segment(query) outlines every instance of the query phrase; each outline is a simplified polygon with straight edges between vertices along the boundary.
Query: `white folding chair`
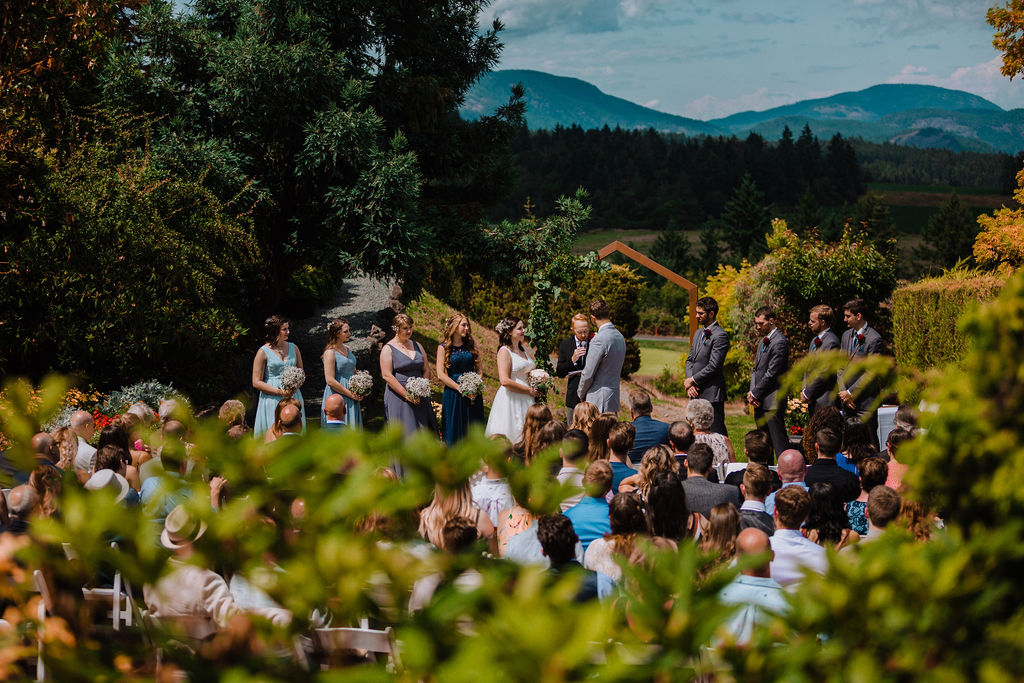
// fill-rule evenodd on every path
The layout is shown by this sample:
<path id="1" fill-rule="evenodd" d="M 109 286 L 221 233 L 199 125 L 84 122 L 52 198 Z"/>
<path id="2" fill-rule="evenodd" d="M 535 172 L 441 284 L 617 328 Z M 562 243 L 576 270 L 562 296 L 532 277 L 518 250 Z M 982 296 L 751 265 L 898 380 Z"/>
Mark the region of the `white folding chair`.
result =
<path id="1" fill-rule="evenodd" d="M 314 649 L 329 654 L 344 651 L 364 651 L 376 655 L 380 654 L 387 655 L 389 671 L 401 667 L 398 647 L 391 626 L 383 630 L 367 628 L 327 628 L 315 629 L 313 633 Z"/>
<path id="2" fill-rule="evenodd" d="M 40 593 L 41 599 L 37 616 L 39 623 L 37 633 L 38 651 L 37 655 L 36 680 L 41 681 L 46 680 L 45 666 L 43 656 L 44 647 L 43 642 L 46 616 L 53 612 L 54 604 L 53 597 L 43 573 L 38 569 L 33 571 L 33 583 L 36 591 Z"/>

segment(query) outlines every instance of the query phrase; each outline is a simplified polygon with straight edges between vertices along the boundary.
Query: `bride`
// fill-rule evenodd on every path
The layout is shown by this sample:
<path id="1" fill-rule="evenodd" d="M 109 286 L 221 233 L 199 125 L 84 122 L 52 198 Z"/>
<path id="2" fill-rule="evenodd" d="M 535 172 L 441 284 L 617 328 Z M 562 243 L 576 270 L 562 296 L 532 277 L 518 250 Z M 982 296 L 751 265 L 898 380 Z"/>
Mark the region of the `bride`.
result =
<path id="1" fill-rule="evenodd" d="M 513 445 L 519 441 L 524 424 L 527 410 L 532 404 L 538 393 L 529 386 L 528 374 L 537 367 L 534 360 L 529 354 L 524 343 L 525 333 L 524 323 L 520 319 L 513 316 L 505 316 L 495 328 L 498 334 L 500 347 L 497 353 L 497 364 L 500 383 L 492 405 L 485 432 L 487 436 L 498 434 L 505 435 Z"/>

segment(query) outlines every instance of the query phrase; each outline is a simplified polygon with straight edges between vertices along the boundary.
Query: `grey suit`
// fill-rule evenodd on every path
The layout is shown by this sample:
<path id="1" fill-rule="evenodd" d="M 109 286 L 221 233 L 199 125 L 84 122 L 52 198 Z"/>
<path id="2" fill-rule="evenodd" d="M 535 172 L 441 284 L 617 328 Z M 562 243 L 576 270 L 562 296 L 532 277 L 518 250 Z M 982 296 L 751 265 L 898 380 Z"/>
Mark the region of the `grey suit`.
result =
<path id="1" fill-rule="evenodd" d="M 835 403 L 835 384 L 831 377 L 820 377 L 816 380 L 808 382 L 808 378 L 805 374 L 803 392 L 807 398 L 809 417 L 813 415 L 816 411 Z M 813 338 L 809 344 L 808 353 L 834 351 L 840 349 L 840 340 L 830 329 L 826 329 L 820 336 L 821 342 L 819 346 L 816 342 L 818 335 Z"/>
<path id="2" fill-rule="evenodd" d="M 761 405 L 754 408 L 755 423 L 760 427 L 764 425 L 767 429 L 776 458 L 790 445 L 785 430 L 785 397 L 780 397 L 778 392 L 781 378 L 788 368 L 788 341 L 777 328 L 770 334 L 767 342 L 759 342 L 757 346 L 749 391 Z"/>
<path id="3" fill-rule="evenodd" d="M 854 409 L 842 405 L 843 413 L 849 417 L 856 417 L 868 424 L 874 446 L 878 447 L 877 424 L 877 408 L 872 407 L 879 395 L 880 388 L 863 376 L 863 372 L 853 371 L 845 368 L 840 370 L 837 377 L 839 391 L 845 390 L 853 393 Z M 847 329 L 842 336 L 841 346 L 852 362 L 859 360 L 870 354 L 881 354 L 885 348 L 880 334 L 870 326 L 866 327 L 861 341 L 854 329 Z"/>
<path id="4" fill-rule="evenodd" d="M 727 503 L 733 503 L 738 509 L 742 503 L 741 494 L 739 488 L 730 485 L 710 482 L 705 477 L 697 476 L 690 476 L 682 482 L 686 499 L 686 506 L 690 512 L 697 512 L 705 517 L 709 517 L 711 509 L 718 504 Z"/>
<path id="5" fill-rule="evenodd" d="M 726 399 L 726 383 L 724 375 L 724 362 L 730 347 L 728 335 L 717 321 L 708 327 L 699 329 L 692 340 L 686 362 L 686 376 L 692 379 L 699 392 L 698 397 L 710 401 L 714 410 L 714 421 L 711 427 L 712 432 L 727 434 L 724 419 L 724 403 Z"/>
<path id="6" fill-rule="evenodd" d="M 619 386 L 626 348 L 624 336 L 610 323 L 605 323 L 591 340 L 587 351 L 586 364 L 580 377 L 578 393 L 580 400 L 595 404 L 600 412 L 619 412 Z"/>

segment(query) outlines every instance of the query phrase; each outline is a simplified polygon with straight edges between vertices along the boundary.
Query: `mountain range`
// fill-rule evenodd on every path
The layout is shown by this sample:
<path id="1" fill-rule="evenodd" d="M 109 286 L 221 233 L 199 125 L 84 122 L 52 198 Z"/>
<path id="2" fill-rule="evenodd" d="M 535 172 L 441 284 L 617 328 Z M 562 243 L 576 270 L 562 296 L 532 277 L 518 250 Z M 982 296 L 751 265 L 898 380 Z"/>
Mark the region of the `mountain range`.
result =
<path id="1" fill-rule="evenodd" d="M 468 92 L 460 112 L 464 118 L 475 119 L 490 113 L 508 100 L 512 86 L 521 82 L 525 91 L 527 125 L 533 130 L 578 125 L 586 129 L 608 127 L 655 129 L 662 132 L 692 135 L 746 135 L 752 132 L 776 140 L 787 125 L 795 136 L 807 124 L 821 140 L 836 134 L 873 141 L 913 146 L 1014 154 L 1024 149 L 1024 109 L 1006 110 L 975 94 L 933 86 L 910 84 L 884 84 L 822 98 L 806 100 L 762 111 L 746 111 L 706 122 L 662 112 L 605 93 L 583 80 L 528 70 L 500 70 L 487 73 Z"/>

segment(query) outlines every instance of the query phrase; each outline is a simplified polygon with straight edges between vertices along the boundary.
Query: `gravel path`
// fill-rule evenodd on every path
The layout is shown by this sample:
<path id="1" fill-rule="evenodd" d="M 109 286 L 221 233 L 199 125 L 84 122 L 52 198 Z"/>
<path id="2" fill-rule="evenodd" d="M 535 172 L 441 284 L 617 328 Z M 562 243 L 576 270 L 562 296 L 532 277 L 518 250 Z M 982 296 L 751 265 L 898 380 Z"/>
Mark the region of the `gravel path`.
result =
<path id="1" fill-rule="evenodd" d="M 371 278 L 361 277 L 345 280 L 334 301 L 309 318 L 293 320 L 291 341 L 297 344 L 302 352 L 307 378 L 302 390 L 307 418 L 318 417 L 325 384 L 320 356 L 326 343 L 328 323 L 334 318 L 345 318 L 349 323 L 353 335 L 347 346 L 356 354 L 358 367 L 363 369 L 368 359 L 371 341 L 368 335 L 380 311 L 388 307 L 392 284 Z"/>

